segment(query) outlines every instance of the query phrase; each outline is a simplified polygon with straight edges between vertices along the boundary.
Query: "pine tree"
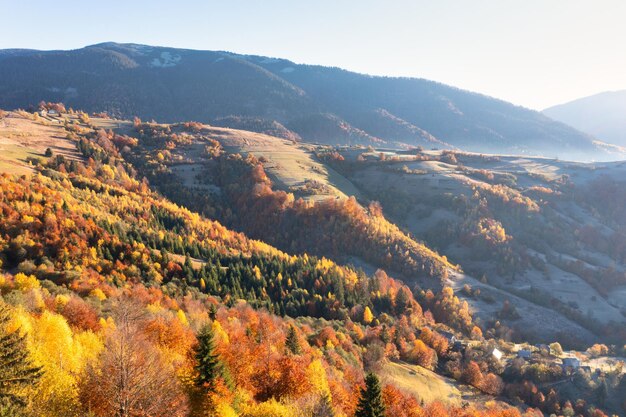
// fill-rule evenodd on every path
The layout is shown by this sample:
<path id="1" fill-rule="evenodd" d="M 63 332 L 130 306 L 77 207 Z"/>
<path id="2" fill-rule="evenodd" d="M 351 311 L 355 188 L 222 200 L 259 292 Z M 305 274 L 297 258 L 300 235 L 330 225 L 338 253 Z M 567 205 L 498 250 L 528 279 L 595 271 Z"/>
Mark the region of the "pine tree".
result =
<path id="1" fill-rule="evenodd" d="M 608 387 L 605 379 L 602 379 L 595 390 L 595 394 L 597 403 L 600 406 L 604 406 L 608 397 Z"/>
<path id="2" fill-rule="evenodd" d="M 290 325 L 286 338 L 285 344 L 287 348 L 292 354 L 297 355 L 301 354 L 301 347 L 298 340 L 296 330 L 293 325 Z"/>
<path id="3" fill-rule="evenodd" d="M 214 305 L 216 304 L 210 304 L 208 311 L 209 318 L 212 320 L 215 320 L 217 316 L 217 307 Z"/>
<path id="4" fill-rule="evenodd" d="M 26 346 L 25 336 L 20 336 L 18 331 L 8 333 L 7 326 L 11 319 L 9 308 L 0 300 L 0 416 L 19 416 L 24 409 L 26 405 L 24 394 L 25 389 L 35 384 L 40 378 L 42 374 L 41 368 L 33 366 L 28 357 Z"/>
<path id="5" fill-rule="evenodd" d="M 366 387 L 361 389 L 361 393 L 356 412 L 355 417 L 385 417 L 385 408 L 382 399 L 381 389 L 378 377 L 372 373 L 368 373 L 365 380 Z"/>
<path id="6" fill-rule="evenodd" d="M 395 304 L 396 314 L 399 315 L 406 314 L 407 310 L 410 306 L 410 300 L 404 288 L 400 288 L 397 293 L 395 299 Z"/>
<path id="7" fill-rule="evenodd" d="M 211 324 L 206 324 L 200 331 L 198 335 L 198 344 L 195 350 L 195 356 L 196 362 L 195 369 L 197 373 L 195 380 L 195 384 L 199 387 L 205 387 L 212 389 L 215 381 L 221 374 L 221 364 L 218 356 L 215 352 L 215 345 L 214 336 Z"/>
<path id="8" fill-rule="evenodd" d="M 313 407 L 312 417 L 335 417 L 335 413 L 332 404 L 330 396 L 327 394 L 321 396 L 319 402 Z"/>

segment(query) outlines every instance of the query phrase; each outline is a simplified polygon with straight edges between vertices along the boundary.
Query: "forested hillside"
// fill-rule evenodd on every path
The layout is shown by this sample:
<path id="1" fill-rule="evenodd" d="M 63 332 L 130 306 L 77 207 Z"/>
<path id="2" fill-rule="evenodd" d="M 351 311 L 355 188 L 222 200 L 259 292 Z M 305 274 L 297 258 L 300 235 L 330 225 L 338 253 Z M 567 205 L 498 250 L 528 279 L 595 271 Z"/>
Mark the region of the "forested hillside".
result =
<path id="1" fill-rule="evenodd" d="M 0 361 L 0 410 L 6 415 L 68 416 L 360 416 L 364 407 L 376 407 L 387 416 L 531 416 L 542 412 L 602 416 L 600 408 L 619 411 L 624 385 L 620 372 L 609 370 L 603 378 L 581 382 L 607 394 L 597 397 L 542 385 L 568 377 L 570 370 L 548 365 L 559 358 L 548 353 L 542 366 L 493 360 L 494 347 L 513 357 L 518 347 L 498 337 L 498 328 L 478 327 L 467 305 L 448 287 L 433 291 L 405 285 L 382 270 L 365 271 L 331 261 L 343 252 L 440 285 L 454 267 L 445 259 L 392 224 L 375 203 L 365 208 L 353 198 L 319 201 L 297 199 L 275 188 L 258 158 L 225 151 L 218 139 L 201 125 L 189 123 L 178 126 L 124 122 L 64 110 L 60 104 L 42 104 L 42 109 L 59 109 L 60 115 L 3 112 L 0 116 L 0 146 L 15 155 L 13 161 L 1 160 L 0 191 L 0 349 L 7 361 Z M 400 377 L 385 379 L 383 370 L 391 361 L 418 365 L 453 378 L 444 381 L 463 395 L 432 402 L 402 388 Z M 176 181 L 190 161 L 197 187 L 220 197 L 189 199 L 191 189 Z M 282 250 L 221 225 L 215 218 L 276 243 Z M 185 160 L 190 151 L 199 151 L 206 164 Z M 608 354 L 608 347 L 597 345 L 588 354 Z M 461 350 L 454 344 L 451 333 L 463 341 Z M 414 385 L 425 382 L 407 372 Z"/>
<path id="2" fill-rule="evenodd" d="M 624 343 L 623 327 L 626 311 L 621 296 L 626 280 L 624 265 L 624 217 L 619 205 L 623 198 L 623 163 L 584 165 L 548 160 L 445 152 L 387 155 L 351 151 L 343 153 L 344 160 L 334 159 L 333 166 L 370 197 L 378 199 L 391 219 L 448 257 L 476 280 L 463 277 L 455 282 L 458 289 L 466 285 L 482 290 L 482 296 L 468 298 L 485 319 L 492 316 L 502 304 L 493 301 L 506 296 L 519 312 L 509 317 L 501 317 L 510 326 L 524 333 L 521 339 L 533 338 L 533 332 L 553 337 L 570 325 L 546 320 L 536 327 L 525 300 L 553 310 L 600 336 L 614 337 L 613 342 Z M 584 338 L 585 332 L 579 330 L 571 334 Z"/>

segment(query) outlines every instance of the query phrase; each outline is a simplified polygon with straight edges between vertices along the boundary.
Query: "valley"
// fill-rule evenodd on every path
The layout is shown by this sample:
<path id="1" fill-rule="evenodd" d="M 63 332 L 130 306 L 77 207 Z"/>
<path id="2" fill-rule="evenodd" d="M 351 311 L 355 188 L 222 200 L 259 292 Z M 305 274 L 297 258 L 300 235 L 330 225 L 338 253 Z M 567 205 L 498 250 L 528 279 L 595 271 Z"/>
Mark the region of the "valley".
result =
<path id="1" fill-rule="evenodd" d="M 626 36 L 626 2 L 556 1 L 248 1 L 109 2 L 5 2 L 0 27 L 0 417 L 626 417 L 626 61 L 617 46 Z"/>
<path id="2" fill-rule="evenodd" d="M 515 405 L 550 410 L 582 397 L 593 405 L 599 388 L 617 397 L 625 393 L 620 362 L 624 340 L 625 307 L 620 292 L 625 287 L 623 194 L 624 163 L 583 163 L 514 155 L 490 155 L 454 150 L 399 150 L 361 146 L 328 146 L 195 122 L 165 123 L 119 120 L 100 114 L 66 111 L 50 116 L 51 104 L 42 112 L 4 111 L 1 122 L 2 176 L 2 297 L 22 309 L 19 317 L 38 326 L 40 312 L 67 320 L 77 341 L 90 331 L 96 346 L 113 342 L 104 325 L 123 307 L 124 294 L 150 299 L 140 306 L 151 316 L 142 332 L 151 335 L 157 319 L 179 332 L 188 345 L 159 344 L 173 362 L 192 372 L 182 355 L 189 351 L 194 328 L 202 327 L 210 308 L 221 360 L 233 374 L 239 411 L 248 416 L 264 407 L 306 408 L 297 387 L 322 368 L 328 387 L 333 386 L 332 406 L 349 416 L 355 406 L 355 384 L 366 370 L 380 373 L 388 404 L 399 409 L 408 402 L 430 414 L 466 409 L 495 414 Z M 92 380 L 75 377 L 78 388 L 68 402 L 79 409 Z M 183 391 L 173 388 L 182 413 L 199 405 Z M 282 337 L 295 328 L 302 347 L 290 353 Z M 284 378 L 284 388 L 260 379 L 266 365 L 274 368 L 274 378 Z M 228 346 L 233 337 L 250 351 L 237 359 Z M 57 365 L 51 358 L 36 362 L 51 372 Z M 565 367 L 567 358 L 578 358 L 580 370 Z M 287 370 L 299 363 L 307 369 L 305 376 Z M 207 400 L 232 408 L 212 391 Z M 602 403 L 611 410 L 619 410 L 621 403 L 612 399 Z M 259 358 L 249 370 L 238 359 Z M 266 364 L 256 349 L 274 352 Z M 65 296 L 81 314 L 65 309 Z M 520 359 L 518 351 L 531 351 L 530 359 Z M 576 377 L 578 388 L 562 383 Z M 280 397 L 289 406 L 271 402 Z M 96 359 L 85 359 L 84 370 Z M 257 332 L 257 340 L 243 335 Z"/>
<path id="3" fill-rule="evenodd" d="M 624 307 L 619 298 L 605 296 L 606 288 L 595 286 L 588 274 L 608 271 L 618 280 L 610 288 L 619 291 L 624 285 L 624 267 L 620 258 L 604 250 L 599 250 L 575 235 L 597 229 L 606 238 L 619 239 L 623 225 L 618 217 L 609 225 L 603 217 L 593 214 L 593 208 L 576 201 L 577 195 L 563 197 L 565 187 L 584 187 L 607 178 L 621 179 L 626 167 L 623 163 L 582 164 L 548 159 L 429 151 L 414 153 L 314 146 L 248 132 L 204 126 L 200 130 L 202 137 L 217 141 L 225 155 L 236 154 L 258 158 L 274 190 L 294 195 L 292 199 L 322 203 L 329 199 L 344 199 L 354 195 L 362 207 L 367 208 L 370 201 L 380 200 L 384 213 L 410 235 L 436 249 L 451 261 L 449 278 L 439 282 L 383 262 L 354 253 L 334 253 L 325 249 L 318 253 L 374 271 L 382 267 L 412 285 L 441 289 L 443 285 L 452 285 L 460 298 L 468 303 L 473 314 L 486 324 L 495 317 L 518 333 L 513 340 L 532 340 L 545 343 L 555 340 L 572 343 L 589 343 L 602 334 L 597 331 L 602 327 L 609 334 L 625 323 Z M 195 145 L 182 145 L 172 151 L 172 177 L 167 181 L 185 185 L 193 192 L 208 191 L 203 204 L 215 205 L 214 213 L 219 213 L 223 195 L 210 192 L 222 188 L 222 183 L 208 181 L 202 169 L 211 164 Z M 526 228 L 532 227 L 531 221 L 537 222 L 537 227 L 550 227 L 553 232 L 557 224 L 564 224 L 572 233 L 553 237 L 553 246 L 540 245 Z M 275 239 L 272 226 L 268 232 L 248 227 L 234 220 L 231 225 L 258 238 L 269 241 L 287 250 L 314 250 L 310 245 L 293 242 L 289 247 Z M 501 313 L 505 303 L 509 303 L 516 312 L 508 318 Z M 490 204 L 478 218 L 473 205 Z M 459 265 L 465 274 L 458 273 L 452 265 Z M 528 223 L 521 227 L 521 216 Z"/>

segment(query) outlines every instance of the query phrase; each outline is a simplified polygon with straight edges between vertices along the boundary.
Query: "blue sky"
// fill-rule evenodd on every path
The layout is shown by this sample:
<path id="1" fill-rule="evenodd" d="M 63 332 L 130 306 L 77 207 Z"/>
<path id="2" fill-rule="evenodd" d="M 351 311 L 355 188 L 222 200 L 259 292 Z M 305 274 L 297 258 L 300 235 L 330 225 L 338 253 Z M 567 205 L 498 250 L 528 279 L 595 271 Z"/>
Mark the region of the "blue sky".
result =
<path id="1" fill-rule="evenodd" d="M 271 0 L 175 1 L 117 0 L 97 1 L 61 0 L 54 2 L 38 0 L 0 0 L 0 48 L 72 49 L 104 41 L 130 42 L 197 49 L 222 50 L 287 58 L 297 62 L 336 66 L 369 74 L 423 77 L 486 94 L 532 108 L 538 109 L 602 91 L 626 89 L 626 23 L 626 0 L 433 0 L 427 1 L 411 0 L 320 0 L 300 1 Z"/>

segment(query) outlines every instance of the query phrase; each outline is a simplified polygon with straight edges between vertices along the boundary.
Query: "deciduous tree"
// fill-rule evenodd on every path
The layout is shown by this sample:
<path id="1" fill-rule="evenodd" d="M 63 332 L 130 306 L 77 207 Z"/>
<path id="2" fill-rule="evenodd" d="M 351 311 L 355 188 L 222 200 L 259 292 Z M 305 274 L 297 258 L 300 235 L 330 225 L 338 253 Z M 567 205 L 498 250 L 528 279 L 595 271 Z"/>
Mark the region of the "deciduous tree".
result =
<path id="1" fill-rule="evenodd" d="M 19 330 L 11 331 L 7 328 L 11 320 L 10 309 L 0 300 L 0 416 L 20 416 L 26 405 L 27 388 L 35 386 L 41 375 L 41 368 L 34 366 L 28 357 L 25 336 L 19 334 Z"/>
<path id="2" fill-rule="evenodd" d="M 187 414 L 187 401 L 180 387 L 175 371 L 172 366 L 154 346 L 149 343 L 141 331 L 142 307 L 126 300 L 119 303 L 113 314 L 117 328 L 107 337 L 99 368 L 90 367 L 81 387 L 81 397 L 83 405 L 87 410 L 97 416 L 106 417 L 112 416 L 119 417 L 147 416 L 156 417 L 181 417 Z"/>

